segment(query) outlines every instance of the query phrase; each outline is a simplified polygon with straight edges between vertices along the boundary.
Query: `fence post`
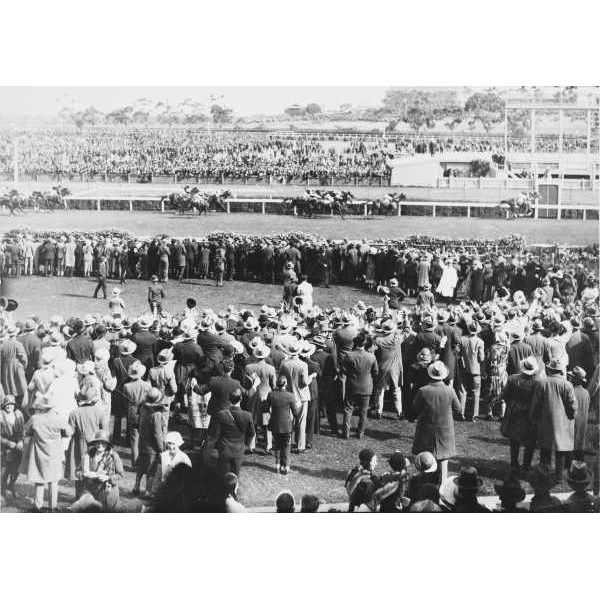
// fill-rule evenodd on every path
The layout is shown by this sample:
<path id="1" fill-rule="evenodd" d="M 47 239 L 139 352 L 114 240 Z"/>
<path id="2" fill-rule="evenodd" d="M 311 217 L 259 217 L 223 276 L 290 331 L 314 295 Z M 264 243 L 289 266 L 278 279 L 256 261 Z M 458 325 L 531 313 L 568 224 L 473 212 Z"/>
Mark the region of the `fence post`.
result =
<path id="1" fill-rule="evenodd" d="M 100 211 L 101 209 L 101 202 L 100 198 L 97 198 L 97 211 Z"/>
<path id="2" fill-rule="evenodd" d="M 471 206 L 469 206 L 471 205 L 467 206 L 467 218 L 470 218 L 471 216 Z"/>
<path id="3" fill-rule="evenodd" d="M 296 205 L 294 205 L 293 210 L 294 217 L 295 216 L 297 216 L 297 209 Z"/>
<path id="4" fill-rule="evenodd" d="M 230 203 L 228 200 L 226 203 L 226 211 L 229 215 L 230 211 Z"/>
<path id="5" fill-rule="evenodd" d="M 367 202 L 364 202 L 364 207 L 363 211 L 365 219 L 368 215 L 368 211 Z"/>
<path id="6" fill-rule="evenodd" d="M 397 211 L 397 216 L 401 216 L 401 206 L 400 202 L 398 202 Z"/>
<path id="7" fill-rule="evenodd" d="M 434 203 L 432 206 L 432 217 L 436 217 L 436 206 Z"/>
<path id="8" fill-rule="evenodd" d="M 161 200 L 161 213 L 164 213 L 165 205 L 165 201 L 163 200 Z"/>
<path id="9" fill-rule="evenodd" d="M 129 212 L 133 212 L 133 201 L 130 197 L 129 202 Z"/>
<path id="10" fill-rule="evenodd" d="M 264 215 L 266 211 L 265 208 L 265 204 L 266 204 L 263 200 L 262 205 L 262 214 Z"/>

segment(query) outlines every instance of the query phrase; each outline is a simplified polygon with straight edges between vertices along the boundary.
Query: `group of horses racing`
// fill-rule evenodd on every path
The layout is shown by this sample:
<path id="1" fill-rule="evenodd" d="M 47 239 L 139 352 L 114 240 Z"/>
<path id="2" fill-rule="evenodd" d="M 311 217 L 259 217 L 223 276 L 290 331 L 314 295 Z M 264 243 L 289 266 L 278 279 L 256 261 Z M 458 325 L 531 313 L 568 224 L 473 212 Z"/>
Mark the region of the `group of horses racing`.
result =
<path id="1" fill-rule="evenodd" d="M 344 219 L 346 215 L 364 215 L 365 203 L 367 208 L 366 216 L 390 216 L 398 213 L 399 202 L 406 199 L 405 195 L 401 193 L 385 194 L 382 199 L 361 201 L 356 201 L 352 192 L 348 191 L 324 190 L 312 190 L 308 189 L 302 197 L 284 199 L 284 205 L 292 212 L 300 216 L 311 218 L 316 215 L 326 215 L 330 214 L 337 215 Z"/>
<path id="2" fill-rule="evenodd" d="M 189 210 L 196 211 L 199 215 L 208 214 L 209 210 L 219 210 L 226 213 L 226 206 L 223 202 L 234 195 L 228 190 L 220 190 L 216 192 L 209 192 L 203 191 L 197 187 L 192 187 L 188 185 L 184 187 L 182 192 L 174 192 L 161 198 L 169 208 L 176 210 L 179 214 L 183 214 Z"/>
<path id="3" fill-rule="evenodd" d="M 10 215 L 24 214 L 27 209 L 31 209 L 35 212 L 52 211 L 59 209 L 68 209 L 67 198 L 71 193 L 69 189 L 59 186 L 54 186 L 51 191 L 42 192 L 36 191 L 27 194 L 15 189 L 4 189 L 0 190 L 0 207 L 9 211 Z"/>
<path id="4" fill-rule="evenodd" d="M 499 204 L 499 208 L 506 211 L 506 219 L 527 218 L 533 218 L 535 215 L 535 207 L 540 199 L 539 193 L 535 191 L 529 191 L 527 192 L 521 192 L 519 196 L 515 198 L 511 198 L 503 201 Z"/>

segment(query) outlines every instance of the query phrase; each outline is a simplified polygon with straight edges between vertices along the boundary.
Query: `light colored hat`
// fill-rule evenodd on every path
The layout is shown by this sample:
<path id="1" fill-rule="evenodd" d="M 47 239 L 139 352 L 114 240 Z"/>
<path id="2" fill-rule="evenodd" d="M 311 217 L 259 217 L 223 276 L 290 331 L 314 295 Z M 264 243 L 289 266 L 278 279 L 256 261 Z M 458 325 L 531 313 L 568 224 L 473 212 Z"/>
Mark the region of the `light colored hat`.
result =
<path id="1" fill-rule="evenodd" d="M 300 355 L 307 358 L 311 356 L 316 350 L 316 346 L 307 341 L 303 341 L 301 346 Z"/>
<path id="2" fill-rule="evenodd" d="M 299 340 L 291 340 L 283 346 L 283 351 L 290 356 L 296 356 L 300 353 L 301 349 L 301 345 Z"/>
<path id="3" fill-rule="evenodd" d="M 77 372 L 82 375 L 95 374 L 95 366 L 94 362 L 90 361 L 86 361 L 77 365 Z"/>
<path id="4" fill-rule="evenodd" d="M 126 339 L 119 343 L 118 347 L 120 354 L 124 356 L 131 355 L 137 348 L 137 346 L 132 340 Z"/>
<path id="5" fill-rule="evenodd" d="M 95 352 L 94 357 L 97 362 L 101 362 L 108 361 L 110 357 L 110 353 L 108 349 L 109 348 L 98 348 Z"/>
<path id="6" fill-rule="evenodd" d="M 209 316 L 205 316 L 200 322 L 199 327 L 198 325 L 199 330 L 203 331 L 207 331 L 212 327 L 214 323 L 214 319 Z"/>
<path id="7" fill-rule="evenodd" d="M 538 364 L 534 356 L 528 356 L 520 361 L 520 368 L 521 372 L 527 375 L 534 375 L 538 370 Z"/>
<path id="8" fill-rule="evenodd" d="M 139 379 L 144 376 L 146 371 L 146 367 L 139 361 L 135 361 L 137 362 L 132 363 L 128 369 L 128 374 L 129 378 L 134 379 Z"/>
<path id="9" fill-rule="evenodd" d="M 254 317 L 250 316 L 243 324 L 243 327 L 248 330 L 252 331 L 257 329 L 259 328 L 259 324 L 258 320 Z"/>
<path id="10" fill-rule="evenodd" d="M 35 399 L 32 405 L 31 404 L 31 409 L 35 411 L 46 411 L 54 408 L 55 405 L 54 396 L 38 394 Z"/>
<path id="11" fill-rule="evenodd" d="M 442 361 L 435 361 L 428 367 L 427 372 L 429 377 L 434 380 L 444 380 L 448 375 L 448 369 Z"/>
<path id="12" fill-rule="evenodd" d="M 117 296 L 120 295 L 121 291 L 119 288 L 115 287 L 114 289 L 113 287 L 112 294 L 113 296 Z"/>
<path id="13" fill-rule="evenodd" d="M 169 362 L 173 359 L 173 355 L 171 349 L 169 348 L 164 348 L 158 353 L 157 358 L 159 364 L 165 364 Z"/>
<path id="14" fill-rule="evenodd" d="M 149 329 L 152 325 L 154 321 L 154 320 L 153 316 L 149 315 L 143 315 L 139 318 L 138 322 L 139 326 L 143 329 Z"/>
<path id="15" fill-rule="evenodd" d="M 427 473 L 431 473 L 437 471 L 438 466 L 434 455 L 430 452 L 425 451 L 420 453 L 415 457 L 414 464 L 417 469 L 421 472 Z"/>
<path id="16" fill-rule="evenodd" d="M 175 444 L 178 449 L 185 443 L 179 431 L 169 431 L 166 436 L 165 441 L 167 443 L 171 443 Z"/>
<path id="17" fill-rule="evenodd" d="M 43 365 L 48 365 L 54 362 L 56 355 L 55 348 L 51 347 L 46 347 L 41 349 L 40 358 Z"/>
<path id="18" fill-rule="evenodd" d="M 258 346 L 253 349 L 253 354 L 256 358 L 260 359 L 264 359 L 270 355 L 270 348 L 263 344 Z"/>

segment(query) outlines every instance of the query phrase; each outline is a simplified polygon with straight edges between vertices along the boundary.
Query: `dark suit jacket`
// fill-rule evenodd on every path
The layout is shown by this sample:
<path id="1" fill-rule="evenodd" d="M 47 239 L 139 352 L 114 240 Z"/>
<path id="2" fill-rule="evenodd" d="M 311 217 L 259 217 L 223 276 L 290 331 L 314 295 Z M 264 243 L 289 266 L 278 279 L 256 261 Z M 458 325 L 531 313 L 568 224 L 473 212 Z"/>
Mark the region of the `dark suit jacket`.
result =
<path id="1" fill-rule="evenodd" d="M 204 394 L 209 391 L 211 392 L 211 398 L 209 402 L 207 410 L 210 415 L 215 415 L 224 409 L 229 407 L 230 403 L 230 396 L 233 391 L 239 389 L 242 391 L 244 398 L 245 391 L 239 381 L 230 377 L 224 376 L 216 376 L 210 378 L 207 384 L 198 387 L 198 393 Z"/>
<path id="2" fill-rule="evenodd" d="M 211 436 L 215 440 L 215 448 L 218 450 L 220 458 L 227 457 L 236 458 L 241 457 L 244 453 L 246 446 L 249 445 L 255 433 L 252 416 L 249 412 L 244 411 L 238 406 L 231 406 L 230 408 L 221 410 L 214 415 L 211 421 Z"/>
<path id="3" fill-rule="evenodd" d="M 269 424 L 269 429 L 276 434 L 292 433 L 293 429 L 293 422 L 292 417 L 297 405 L 294 395 L 290 392 L 283 390 L 276 390 L 269 393 L 266 401 L 271 413 Z"/>
<path id="4" fill-rule="evenodd" d="M 132 335 L 132 341 L 136 343 L 137 347 L 133 354 L 133 356 L 145 365 L 148 369 L 155 366 L 154 357 L 154 353 L 157 337 L 153 334 L 146 330 L 142 330 Z"/>
<path id="5" fill-rule="evenodd" d="M 77 363 L 82 363 L 86 361 L 94 361 L 94 348 L 93 343 L 88 334 L 85 332 L 74 337 L 68 342 L 66 347 L 67 357 Z"/>
<path id="6" fill-rule="evenodd" d="M 347 385 L 350 394 L 367 395 L 371 395 L 373 391 L 373 381 L 379 373 L 378 368 L 377 361 L 374 354 L 368 352 L 363 349 L 356 349 L 346 354 L 342 360 L 342 371 L 347 375 Z"/>
<path id="7" fill-rule="evenodd" d="M 204 331 L 199 331 L 197 338 L 197 344 L 201 347 L 204 354 L 208 359 L 212 360 L 215 365 L 223 359 L 223 349 L 230 347 L 227 341 L 222 337 L 210 332 Z"/>

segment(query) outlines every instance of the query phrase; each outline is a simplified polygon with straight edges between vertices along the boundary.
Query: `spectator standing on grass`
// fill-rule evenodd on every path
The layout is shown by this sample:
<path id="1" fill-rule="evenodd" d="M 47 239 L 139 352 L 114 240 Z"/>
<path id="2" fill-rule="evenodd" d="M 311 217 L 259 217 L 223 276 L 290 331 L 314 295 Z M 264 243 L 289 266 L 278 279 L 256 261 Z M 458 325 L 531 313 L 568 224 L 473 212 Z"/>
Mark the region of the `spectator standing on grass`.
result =
<path id="1" fill-rule="evenodd" d="M 162 285 L 160 285 L 158 276 L 152 274 L 151 279 L 151 283 L 148 289 L 148 302 L 150 310 L 153 314 L 156 317 L 162 314 L 163 310 L 163 304 L 166 297 L 164 289 Z"/>
<path id="2" fill-rule="evenodd" d="M 454 390 L 443 382 L 449 374 L 446 366 L 440 361 L 435 361 L 428 367 L 427 372 L 431 382 L 418 390 L 414 399 L 413 411 L 417 421 L 412 449 L 412 453 L 416 455 L 422 452 L 432 452 L 439 465 L 442 484 L 448 475 L 448 460 L 456 454 L 453 412 L 460 413 L 461 406 Z"/>
<path id="3" fill-rule="evenodd" d="M 97 284 L 93 295 L 93 299 L 98 297 L 98 293 L 101 289 L 105 300 L 107 299 L 106 281 L 107 277 L 107 267 L 106 258 L 103 256 L 101 256 L 96 270 L 97 280 Z"/>

